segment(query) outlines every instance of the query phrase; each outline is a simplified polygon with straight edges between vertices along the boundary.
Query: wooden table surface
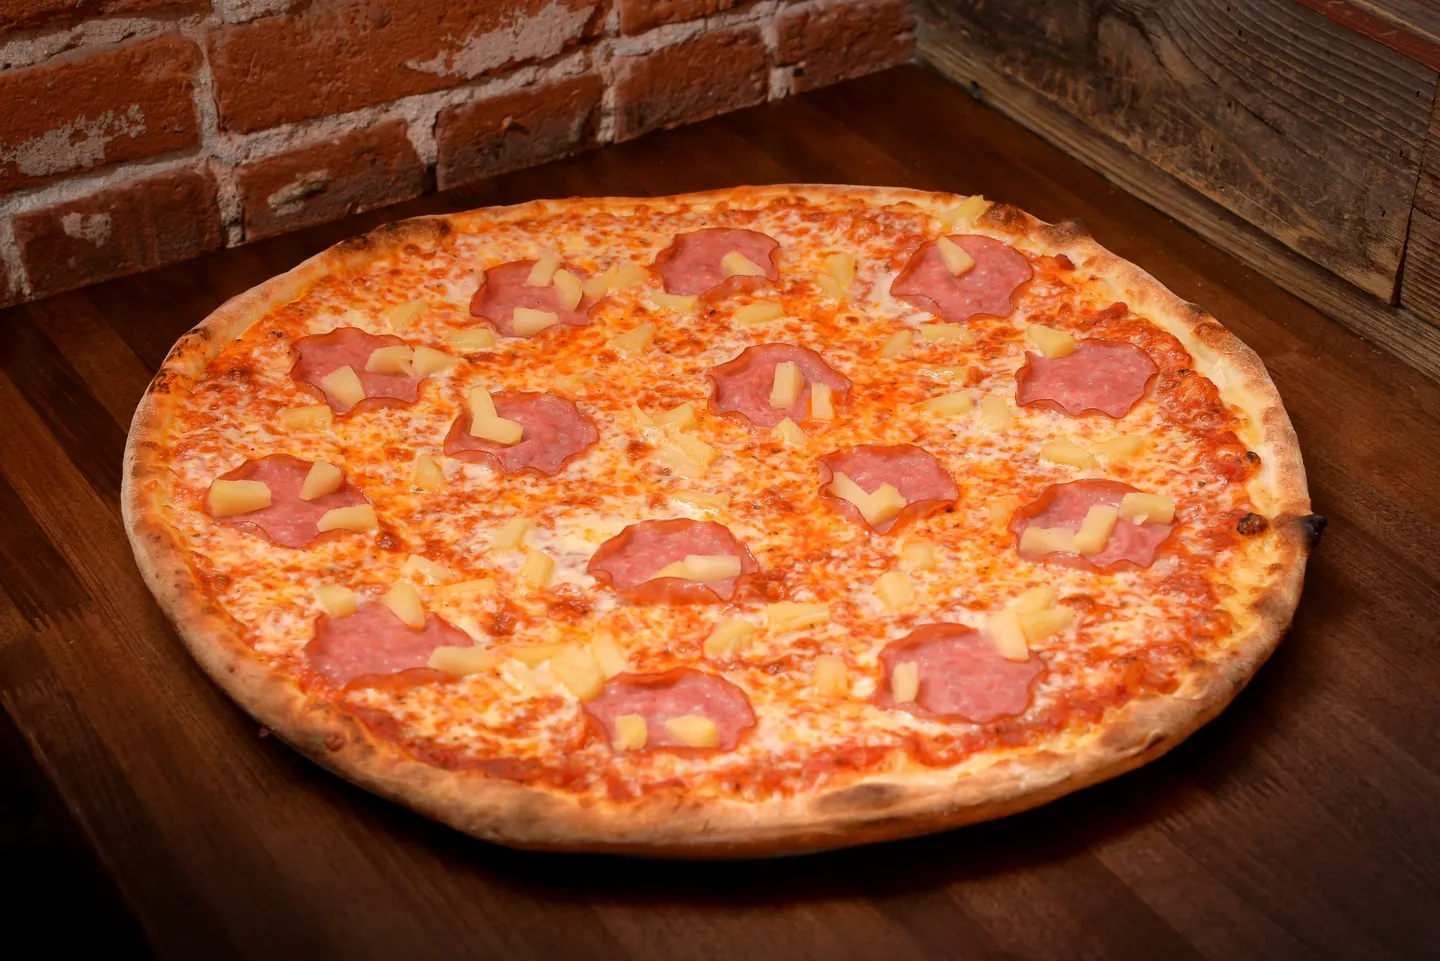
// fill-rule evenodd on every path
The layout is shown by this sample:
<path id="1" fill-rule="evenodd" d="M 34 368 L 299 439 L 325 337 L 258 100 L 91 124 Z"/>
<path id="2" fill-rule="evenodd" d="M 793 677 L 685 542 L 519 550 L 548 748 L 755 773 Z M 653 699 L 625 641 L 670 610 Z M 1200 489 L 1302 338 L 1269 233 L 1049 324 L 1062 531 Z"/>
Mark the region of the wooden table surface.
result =
<path id="1" fill-rule="evenodd" d="M 922 68 L 909 67 L 393 208 L 3 312 L 0 328 L 0 701 L 158 956 L 186 958 L 999 958 L 1381 958 L 1422 956 L 1440 945 L 1440 585 L 1440 389 Z M 1157 763 L 1034 812 L 929 838 L 775 862 L 687 863 L 519 853 L 469 840 L 338 780 L 261 733 L 191 662 L 137 575 L 118 515 L 121 451 L 133 407 L 173 341 L 222 302 L 333 242 L 399 216 L 565 195 L 659 194 L 740 184 L 790 181 L 850 182 L 985 193 L 1051 220 L 1080 216 L 1104 245 L 1147 268 L 1179 295 L 1206 306 L 1263 356 L 1292 414 L 1305 454 L 1316 510 L 1330 518 L 1292 631 L 1269 664 L 1221 717 Z"/>

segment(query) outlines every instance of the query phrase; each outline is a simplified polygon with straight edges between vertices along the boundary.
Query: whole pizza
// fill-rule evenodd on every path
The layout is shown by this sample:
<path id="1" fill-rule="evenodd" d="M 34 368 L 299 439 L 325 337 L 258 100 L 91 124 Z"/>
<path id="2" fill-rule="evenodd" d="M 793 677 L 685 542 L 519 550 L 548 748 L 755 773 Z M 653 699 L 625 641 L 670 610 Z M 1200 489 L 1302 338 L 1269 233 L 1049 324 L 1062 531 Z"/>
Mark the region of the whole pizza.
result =
<path id="1" fill-rule="evenodd" d="M 1208 314 L 1094 243 L 1076 222 L 1050 224 L 986 199 L 888 188 L 771 185 L 663 198 L 547 201 L 404 221 L 343 243 L 225 304 L 175 345 L 136 413 L 126 453 L 124 510 L 140 569 L 198 662 L 257 721 L 343 777 L 476 836 L 519 847 L 708 855 L 814 850 L 927 832 L 1022 810 L 1134 767 L 1172 747 L 1227 703 L 1275 647 L 1296 606 L 1309 544 L 1318 534 L 1294 432 L 1259 358 Z"/>

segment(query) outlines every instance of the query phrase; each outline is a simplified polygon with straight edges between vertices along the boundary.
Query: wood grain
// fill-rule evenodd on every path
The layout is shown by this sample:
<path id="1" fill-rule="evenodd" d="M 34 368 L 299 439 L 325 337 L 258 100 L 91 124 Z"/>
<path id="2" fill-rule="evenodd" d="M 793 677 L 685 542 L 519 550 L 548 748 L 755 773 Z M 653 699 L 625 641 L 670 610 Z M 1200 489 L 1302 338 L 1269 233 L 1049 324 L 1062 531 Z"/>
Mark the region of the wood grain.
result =
<path id="1" fill-rule="evenodd" d="M 1416 191 L 1402 276 L 1400 299 L 1402 305 L 1430 323 L 1440 326 L 1440 98 L 1438 98 L 1431 120 Z"/>
<path id="2" fill-rule="evenodd" d="M 1440 8 L 1430 0 L 1295 0 L 1303 5 L 1352 30 L 1385 45 L 1411 59 L 1436 69 L 1440 69 Z"/>
<path id="3" fill-rule="evenodd" d="M 1301 254 L 1388 303 L 1394 300 L 1408 216 L 1436 82 L 1436 72 L 1288 0 L 1176 0 L 1163 4 L 1108 0 L 1026 0 L 1016 3 L 988 3 L 983 0 L 920 0 L 921 53 L 963 84 L 972 84 L 1024 124 L 1050 137 L 1049 112 L 1026 109 L 1031 97 L 1074 119 L 1094 134 L 1137 156 Z M 1004 89 L 1011 86 L 1031 95 L 1028 99 Z"/>
<path id="4" fill-rule="evenodd" d="M 157 956 L 169 958 L 855 958 L 1409 958 L 1440 938 L 1440 829 L 1437 824 L 1440 661 L 1432 653 L 1440 586 L 1432 552 L 1440 539 L 1440 387 L 1363 343 L 1244 265 L 925 70 L 909 67 L 378 212 L 0 314 L 0 702 L 132 911 Z M 171 341 L 226 298 L 342 237 L 399 216 L 565 194 L 659 193 L 765 180 L 855 181 L 985 193 L 1051 218 L 1081 216 L 1103 244 L 1144 266 L 1183 297 L 1206 305 L 1265 357 L 1300 432 L 1317 508 L 1332 520 L 1291 635 L 1230 710 L 1158 763 L 1031 813 L 929 838 L 807 858 L 714 864 L 535 855 L 499 849 L 453 833 L 336 779 L 261 732 L 203 676 L 169 629 L 135 571 L 117 514 L 114 465 L 126 417 Z"/>

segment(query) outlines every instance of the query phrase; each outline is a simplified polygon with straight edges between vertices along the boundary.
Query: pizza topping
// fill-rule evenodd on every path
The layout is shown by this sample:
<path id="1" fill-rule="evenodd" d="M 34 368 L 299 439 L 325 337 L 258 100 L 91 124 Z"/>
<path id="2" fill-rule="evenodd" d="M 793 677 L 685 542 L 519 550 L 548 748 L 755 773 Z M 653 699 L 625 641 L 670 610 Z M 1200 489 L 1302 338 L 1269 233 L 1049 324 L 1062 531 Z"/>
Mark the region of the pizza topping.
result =
<path id="1" fill-rule="evenodd" d="M 743 327 L 754 326 L 776 320 L 784 316 L 785 311 L 782 305 L 776 301 L 758 300 L 741 306 L 732 315 L 735 322 Z"/>
<path id="2" fill-rule="evenodd" d="M 829 623 L 831 618 L 829 606 L 819 603 L 777 602 L 765 605 L 763 610 L 766 626 L 776 632 L 793 632 Z"/>
<path id="3" fill-rule="evenodd" d="M 982 195 L 973 195 L 966 198 L 958 205 L 945 211 L 938 215 L 937 219 L 942 230 L 952 230 L 956 224 L 962 222 L 973 223 L 989 205 Z"/>
<path id="4" fill-rule="evenodd" d="M 671 244 L 657 256 L 653 266 L 661 276 L 666 293 L 682 295 L 703 295 L 708 299 L 717 299 L 739 291 L 752 289 L 762 279 L 776 280 L 779 276 L 777 262 L 778 242 L 763 233 L 749 230 L 726 228 L 709 228 L 676 236 Z M 746 269 L 740 260 L 748 262 L 758 273 L 750 274 L 731 272 L 728 268 Z"/>
<path id="5" fill-rule="evenodd" d="M 899 563 L 899 569 L 907 572 L 917 572 L 935 569 L 938 565 L 934 544 L 924 540 L 912 540 L 906 542 L 903 547 Z"/>
<path id="6" fill-rule="evenodd" d="M 787 344 L 775 343 L 748 347 L 732 360 L 709 370 L 707 375 L 713 384 L 710 400 L 711 409 L 718 413 L 736 413 L 757 429 L 773 428 L 787 417 L 798 424 L 805 421 L 809 412 L 811 391 L 814 384 L 821 383 L 830 388 L 832 401 L 835 394 L 845 395 L 850 385 L 849 380 L 830 367 L 818 353 L 810 349 Z"/>
<path id="7" fill-rule="evenodd" d="M 216 518 L 225 518 L 261 510 L 270 506 L 273 494 L 265 483 L 252 480 L 229 480 L 217 479 L 212 483 L 207 495 L 207 511 Z"/>
<path id="8" fill-rule="evenodd" d="M 477 597 L 491 596 L 496 593 L 497 589 L 495 582 L 487 578 L 483 578 L 439 586 L 434 593 L 442 605 L 463 603 Z"/>
<path id="9" fill-rule="evenodd" d="M 1031 657 L 1018 612 L 1012 608 L 1007 608 L 989 616 L 986 620 L 984 632 L 999 653 L 1008 660 L 1025 663 Z"/>
<path id="10" fill-rule="evenodd" d="M 415 299 L 410 301 L 390 306 L 380 311 L 380 317 L 393 329 L 398 331 L 406 329 L 428 312 L 428 303 L 422 299 Z"/>
<path id="11" fill-rule="evenodd" d="M 1159 370 L 1146 350 L 1125 341 L 1087 339 L 1079 342 L 1072 353 L 1064 357 L 1051 358 L 1032 352 L 1026 353 L 1026 363 L 1016 371 L 1016 402 L 1021 405 L 1036 405 L 1058 410 L 1073 416 L 1095 411 L 1116 419 L 1125 416 L 1142 400 L 1150 383 Z"/>
<path id="12" fill-rule="evenodd" d="M 643 716 L 636 714 L 629 714 L 616 717 L 613 724 L 612 748 L 616 751 L 642 750 L 646 745 L 648 736 L 648 727 Z"/>
<path id="13" fill-rule="evenodd" d="M 531 519 L 522 515 L 514 517 L 503 524 L 492 536 L 490 540 L 490 549 L 496 551 L 504 551 L 513 550 L 521 547 L 527 534 L 533 529 L 534 524 Z"/>
<path id="14" fill-rule="evenodd" d="M 550 285 L 555 274 L 559 268 L 561 261 L 557 256 L 548 255 L 532 263 L 531 268 L 526 277 L 525 284 L 531 287 L 545 287 Z"/>
<path id="15" fill-rule="evenodd" d="M 952 477 L 929 452 L 912 445 L 859 445 L 831 453 L 820 459 L 821 498 L 851 519 L 863 523 L 876 533 L 888 533 L 908 523 L 951 506 L 960 495 Z M 886 485 L 898 493 L 905 503 L 892 512 L 890 499 L 876 500 L 875 496 Z"/>
<path id="16" fill-rule="evenodd" d="M 1132 460 L 1148 449 L 1149 445 L 1147 439 L 1138 435 L 1121 435 L 1113 439 L 1092 444 L 1092 449 L 1095 454 L 1108 461 L 1122 463 Z"/>
<path id="17" fill-rule="evenodd" d="M 586 572 L 635 601 L 645 603 L 715 603 L 732 599 L 741 580 L 759 569 L 748 548 L 718 522 L 683 519 L 645 521 L 627 526 L 621 533 L 605 541 L 592 556 Z"/>
<path id="18" fill-rule="evenodd" d="M 486 328 L 473 328 L 455 332 L 449 335 L 448 339 L 450 343 L 460 350 L 469 352 L 493 348 L 497 342 L 497 338 L 493 330 Z"/>
<path id="19" fill-rule="evenodd" d="M 716 625 L 703 643 L 703 651 L 705 656 L 713 659 L 733 656 L 749 645 L 758 629 L 752 623 L 739 619 L 725 619 Z"/>
<path id="20" fill-rule="evenodd" d="M 285 547 L 304 547 L 326 530 L 339 529 L 334 526 L 321 527 L 319 522 L 329 514 L 348 509 L 365 509 L 374 518 L 373 510 L 358 489 L 343 481 L 336 489 L 309 499 L 301 499 L 302 489 L 312 469 L 310 463 L 287 454 L 273 454 L 258 460 L 250 460 L 213 482 L 207 501 L 216 499 L 215 486 L 220 485 L 219 501 L 221 508 L 233 507 L 236 503 L 226 491 L 235 489 L 229 482 L 248 481 L 268 490 L 268 501 L 262 505 L 250 507 L 243 513 L 217 514 L 213 509 L 209 512 L 224 523 L 233 524 Z M 258 490 L 247 485 L 242 491 Z M 258 504 L 258 499 L 240 503 Z"/>
<path id="21" fill-rule="evenodd" d="M 694 479 L 703 477 L 720 454 L 716 448 L 694 437 L 678 432 L 666 433 L 666 441 L 659 447 L 657 458 L 666 468 L 682 476 Z"/>
<path id="22" fill-rule="evenodd" d="M 564 291 L 552 281 L 560 262 L 555 260 L 548 277 L 543 269 L 549 261 L 525 261 L 502 264 L 488 269 L 470 304 L 470 314 L 489 321 L 502 337 L 530 337 L 553 325 L 585 326 L 590 322 L 588 315 L 596 302 L 596 298 L 584 296 L 570 308 L 563 305 Z M 586 274 L 574 267 L 566 267 L 566 272 L 582 282 Z M 542 277 L 543 283 L 532 284 L 530 279 Z"/>
<path id="23" fill-rule="evenodd" d="M 606 679 L 625 672 L 628 668 L 626 658 L 611 634 L 601 632 L 589 644 L 590 653 L 595 659 Z"/>
<path id="24" fill-rule="evenodd" d="M 461 414 L 452 425 L 444 443 L 445 454 L 459 459 L 497 466 L 507 474 L 528 470 L 552 476 L 599 439 L 599 434 L 593 422 L 570 400 L 549 394 L 512 391 L 503 391 L 490 397 L 496 420 L 517 424 L 521 432 L 492 423 L 482 426 L 487 436 L 472 435 L 471 428 L 475 410 L 483 410 L 483 405 Z"/>
<path id="25" fill-rule="evenodd" d="M 566 689 L 581 701 L 592 700 L 600 694 L 607 677 L 593 654 L 579 645 L 574 643 L 565 645 L 550 661 L 551 672 Z"/>
<path id="26" fill-rule="evenodd" d="M 1163 495 L 1140 493 L 1125 494 L 1121 500 L 1118 511 L 1119 517 L 1137 524 L 1142 524 L 1148 521 L 1163 524 L 1169 524 L 1174 520 L 1175 505 L 1173 499 Z"/>
<path id="27" fill-rule="evenodd" d="M 794 423 L 790 418 L 786 417 L 773 429 L 772 434 L 788 446 L 797 447 L 804 447 L 808 442 L 809 438 L 799 426 Z"/>
<path id="28" fill-rule="evenodd" d="M 1024 661 L 1006 659 L 991 641 L 975 630 L 960 624 L 936 623 L 923 625 L 881 651 L 882 677 L 875 699 L 882 706 L 893 706 L 921 716 L 963 720 L 983 724 L 1001 717 L 1022 714 L 1028 708 L 1033 682 L 1045 672 L 1043 661 L 1029 654 Z M 914 664 L 913 674 L 903 666 Z"/>
<path id="29" fill-rule="evenodd" d="M 1025 334 L 1026 338 L 1045 358 L 1057 359 L 1069 356 L 1076 350 L 1077 343 L 1074 337 L 1065 332 L 1037 324 L 1032 324 L 1027 327 Z"/>
<path id="30" fill-rule="evenodd" d="M 400 338 L 392 335 L 376 336 L 354 327 L 341 327 L 324 334 L 302 337 L 292 345 L 298 357 L 291 370 L 292 377 L 322 393 L 328 405 L 335 413 L 347 413 L 363 403 L 367 406 L 405 406 L 417 400 L 420 377 L 410 370 L 370 370 L 367 365 L 376 351 L 393 347 L 409 349 Z M 399 356 L 393 352 L 382 357 Z"/>
<path id="31" fill-rule="evenodd" d="M 654 339 L 656 327 L 653 322 L 646 321 L 626 332 L 611 338 L 606 342 L 606 346 L 619 352 L 633 356 L 642 352 L 650 346 Z"/>
<path id="32" fill-rule="evenodd" d="M 925 242 L 911 257 L 891 286 L 891 295 L 921 309 L 959 324 L 977 313 L 1008 317 L 1013 309 L 1013 297 L 1018 288 L 1032 278 L 1033 271 L 1027 259 L 1013 248 L 999 241 L 979 235 L 954 235 L 946 239 L 973 263 L 957 273 L 951 266 L 962 267 L 964 262 L 954 258 L 949 262 L 937 241 Z"/>
<path id="33" fill-rule="evenodd" d="M 1080 547 L 1092 547 L 1109 511 L 1091 516 L 1094 507 L 1112 508 L 1123 518 L 1121 506 L 1127 495 L 1140 493 L 1127 484 L 1108 480 L 1088 479 L 1048 487 L 1038 498 L 1018 510 L 1008 525 L 1017 536 L 1017 547 L 1022 557 L 1070 566 L 1104 569 L 1120 566 L 1148 567 L 1154 560 L 1157 550 L 1169 537 L 1175 526 L 1172 522 L 1150 519 L 1150 514 L 1136 514 L 1141 522 L 1123 521 L 1114 523 L 1101 551 L 1084 555 Z M 1088 519 L 1090 527 L 1083 545 L 1078 541 Z M 1164 518 L 1163 504 L 1156 504 L 1157 514 Z M 1169 504 L 1173 521 L 1173 503 L 1163 498 Z M 1154 503 L 1147 500 L 1130 503 Z"/>
<path id="34" fill-rule="evenodd" d="M 703 748 L 731 750 L 736 747 L 744 730 L 754 726 L 755 717 L 748 698 L 740 688 L 720 676 L 688 668 L 678 668 L 659 674 L 622 674 L 607 681 L 598 697 L 583 704 L 583 710 L 588 720 L 599 727 L 603 740 L 614 745 L 619 738 L 618 718 L 629 716 L 638 717 L 644 722 L 647 733 L 643 748 Z"/>
<path id="35" fill-rule="evenodd" d="M 279 415 L 281 425 L 288 431 L 304 430 L 315 431 L 329 430 L 333 423 L 333 412 L 327 404 L 316 404 L 282 410 Z"/>
<path id="36" fill-rule="evenodd" d="M 418 378 L 423 378 L 452 369 L 460 363 L 460 359 L 430 347 L 421 346 L 414 349 L 410 367 L 411 372 Z"/>
<path id="37" fill-rule="evenodd" d="M 365 363 L 365 370 L 370 373 L 402 375 L 410 376 L 414 351 L 406 345 L 400 344 L 377 348 L 371 352 Z"/>
<path id="38" fill-rule="evenodd" d="M 378 520 L 373 507 L 369 503 L 327 510 L 316 522 L 316 528 L 321 533 L 337 530 L 349 531 L 358 533 L 375 529 L 378 525 Z"/>
<path id="39" fill-rule="evenodd" d="M 1038 457 L 1043 461 L 1086 469 L 1096 469 L 1099 465 L 1098 461 L 1090 451 L 1068 440 L 1061 439 L 1044 443 L 1038 453 Z"/>
<path id="40" fill-rule="evenodd" d="M 739 250 L 732 250 L 724 255 L 721 259 L 720 266 L 726 277 L 763 277 L 767 275 L 767 270 L 749 259 Z"/>
<path id="41" fill-rule="evenodd" d="M 446 480 L 444 472 L 438 461 L 433 456 L 426 454 L 422 454 L 417 456 L 412 472 L 411 482 L 414 487 L 426 492 L 436 492 L 442 490 L 446 484 Z"/>
<path id="42" fill-rule="evenodd" d="M 329 616 L 333 618 L 346 617 L 355 613 L 358 608 L 358 602 L 357 597 L 351 589 L 340 585 L 327 585 L 318 586 L 314 592 L 316 598 Z"/>
<path id="43" fill-rule="evenodd" d="M 919 409 L 927 413 L 948 416 L 956 416 L 966 414 L 973 410 L 974 402 L 969 393 L 964 391 L 955 391 L 927 399 L 919 404 Z"/>
<path id="44" fill-rule="evenodd" d="M 693 313 L 698 307 L 700 298 L 696 295 L 686 295 L 670 294 L 660 291 L 651 291 L 649 295 L 653 302 L 658 306 L 674 313 Z"/>
<path id="45" fill-rule="evenodd" d="M 542 589 L 549 586 L 552 578 L 555 565 L 555 561 L 542 551 L 527 549 L 525 553 L 525 559 L 520 570 L 519 575 L 521 580 L 532 587 Z"/>
<path id="46" fill-rule="evenodd" d="M 946 268 L 954 277 L 961 277 L 975 267 L 975 261 L 967 252 L 948 237 L 942 236 L 937 238 L 935 242 L 937 249 Z"/>
<path id="47" fill-rule="evenodd" d="M 810 385 L 811 390 L 810 399 L 810 416 L 813 421 L 830 421 L 834 419 L 835 413 L 833 396 L 835 391 L 829 384 L 822 382 L 815 382 Z"/>
<path id="48" fill-rule="evenodd" d="M 402 572 L 408 575 L 417 576 L 422 582 L 430 584 L 445 584 L 455 579 L 456 575 L 454 571 L 444 565 L 418 554 L 409 554 L 401 568 Z"/>
<path id="49" fill-rule="evenodd" d="M 433 672 L 427 669 L 432 652 L 441 647 L 472 647 L 473 643 L 467 634 L 432 614 L 424 615 L 419 628 L 407 625 L 385 604 L 370 602 L 349 616 L 337 619 L 323 614 L 316 621 L 313 639 L 305 646 L 305 655 L 314 671 L 335 687 L 367 686 L 383 677 L 420 669 L 412 678 L 418 681 L 435 679 Z"/>
<path id="50" fill-rule="evenodd" d="M 995 432 L 1011 428 L 1014 424 L 1015 419 L 1013 413 L 1003 398 L 994 394 L 986 394 L 980 398 L 980 418 L 983 425 L 988 431 Z"/>
<path id="51" fill-rule="evenodd" d="M 1089 508 L 1079 528 L 1074 535 L 1074 551 L 1086 557 L 1101 553 L 1107 544 L 1118 516 L 1117 508 L 1106 505 L 1096 504 Z"/>
<path id="52" fill-rule="evenodd" d="M 411 629 L 418 630 L 424 628 L 426 615 L 420 595 L 413 585 L 403 581 L 395 583 L 381 599 L 381 603 L 387 608 L 404 624 Z"/>
<path id="53" fill-rule="evenodd" d="M 881 350 L 881 357 L 888 359 L 895 359 L 908 353 L 913 349 L 914 336 L 912 330 L 907 329 L 893 332 L 883 344 Z"/>
<path id="54" fill-rule="evenodd" d="M 496 665 L 496 658 L 492 652 L 477 646 L 443 646 L 433 649 L 425 665 L 430 668 L 455 677 L 463 677 L 489 671 Z"/>
<path id="55" fill-rule="evenodd" d="M 974 334 L 967 328 L 959 324 L 935 323 L 925 323 L 918 328 L 922 342 L 928 343 L 951 342 L 957 342 L 968 343 L 974 339 Z"/>
<path id="56" fill-rule="evenodd" d="M 299 495 L 302 500 L 309 501 L 321 496 L 332 493 L 340 488 L 344 482 L 343 474 L 340 469 L 325 461 L 317 461 L 312 466 L 303 481 Z"/>
<path id="57" fill-rule="evenodd" d="M 812 670 L 812 684 L 817 695 L 826 698 L 838 698 L 848 696 L 850 687 L 848 669 L 842 657 L 835 655 L 820 655 L 815 658 Z"/>
<path id="58" fill-rule="evenodd" d="M 875 592 L 882 605 L 887 611 L 896 612 L 906 610 L 914 604 L 916 597 L 913 586 L 908 576 L 903 571 L 888 571 L 876 581 Z"/>

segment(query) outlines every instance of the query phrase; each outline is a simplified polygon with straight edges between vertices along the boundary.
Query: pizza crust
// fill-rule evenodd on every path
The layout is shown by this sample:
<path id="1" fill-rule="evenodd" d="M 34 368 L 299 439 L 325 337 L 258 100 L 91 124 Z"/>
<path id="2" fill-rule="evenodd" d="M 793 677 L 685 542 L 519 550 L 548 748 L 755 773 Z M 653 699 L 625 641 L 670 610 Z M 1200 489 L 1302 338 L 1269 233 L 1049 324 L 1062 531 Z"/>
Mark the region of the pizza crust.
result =
<path id="1" fill-rule="evenodd" d="M 914 768 L 899 775 L 875 775 L 838 789 L 757 802 L 653 795 L 625 804 L 600 803 L 472 771 L 446 771 L 414 759 L 331 705 L 309 700 L 294 682 L 269 672 L 243 640 L 240 626 L 206 601 L 185 549 L 162 520 L 171 474 L 158 452 L 175 406 L 212 358 L 259 319 L 331 275 L 353 271 L 404 247 L 430 248 L 484 225 L 558 212 L 615 211 L 634 206 L 720 203 L 755 207 L 775 198 L 858 199 L 878 206 L 905 203 L 935 213 L 961 202 L 961 196 L 893 188 L 799 185 L 733 189 L 665 198 L 548 201 L 398 222 L 339 244 L 224 304 L 177 342 L 136 410 L 125 453 L 121 506 L 139 569 L 193 656 L 230 697 L 292 746 L 344 778 L 476 837 L 520 848 L 602 851 L 663 856 L 725 857 L 817 850 L 917 835 L 1016 813 L 1133 769 L 1169 750 L 1222 709 L 1275 649 L 1296 608 L 1314 530 L 1299 443 L 1260 358 L 1201 307 L 1182 301 L 1143 271 L 1103 249 L 1074 221 L 1046 224 L 1013 207 L 996 203 L 982 217 L 983 226 L 1011 235 L 1026 249 L 1091 261 L 1123 300 L 1179 338 L 1195 358 L 1197 369 L 1221 385 L 1224 398 L 1248 413 L 1262 435 L 1243 439 L 1263 456 L 1264 471 L 1250 482 L 1253 501 L 1264 506 L 1278 537 L 1270 582 L 1241 609 L 1243 626 L 1230 639 L 1228 655 L 1194 676 L 1174 696 L 1143 696 L 1118 709 L 1105 725 L 1062 751 L 1042 749 L 959 778 L 943 769 Z"/>

